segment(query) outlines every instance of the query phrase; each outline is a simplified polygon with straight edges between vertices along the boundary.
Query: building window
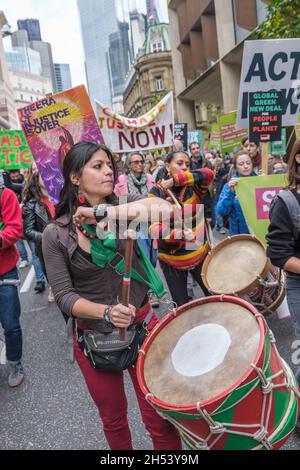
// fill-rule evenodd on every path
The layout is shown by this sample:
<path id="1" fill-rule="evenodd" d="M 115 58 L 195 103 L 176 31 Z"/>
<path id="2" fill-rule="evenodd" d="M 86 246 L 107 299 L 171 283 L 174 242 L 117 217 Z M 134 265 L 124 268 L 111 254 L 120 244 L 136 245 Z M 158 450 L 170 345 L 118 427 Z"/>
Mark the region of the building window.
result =
<path id="1" fill-rule="evenodd" d="M 163 91 L 164 89 L 163 77 L 159 76 L 161 77 L 156 77 L 156 90 L 159 91 Z"/>
<path id="2" fill-rule="evenodd" d="M 157 43 L 152 43 L 151 45 L 151 49 L 153 53 L 158 52 L 162 52 L 164 49 L 163 42 L 155 42 Z"/>

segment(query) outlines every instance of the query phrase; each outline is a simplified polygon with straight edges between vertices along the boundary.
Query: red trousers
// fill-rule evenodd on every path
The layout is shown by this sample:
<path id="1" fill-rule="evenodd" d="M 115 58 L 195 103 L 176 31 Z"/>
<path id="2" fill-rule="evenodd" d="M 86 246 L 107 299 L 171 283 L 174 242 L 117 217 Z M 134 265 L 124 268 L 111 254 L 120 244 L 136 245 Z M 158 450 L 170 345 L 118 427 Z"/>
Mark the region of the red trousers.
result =
<path id="1" fill-rule="evenodd" d="M 115 372 L 95 370 L 81 350 L 76 340 L 74 340 L 75 354 L 76 359 L 86 382 L 89 392 L 97 407 L 103 424 L 103 430 L 111 450 L 132 450 L 132 444 L 131 435 L 128 423 L 127 408 L 127 400 L 124 388 L 123 372 Z M 135 367 L 128 369 L 135 391 L 144 424 L 152 439 L 154 450 L 181 450 L 181 441 L 179 435 L 174 427 L 167 421 L 159 416 L 156 412 L 147 402 L 138 384 Z"/>

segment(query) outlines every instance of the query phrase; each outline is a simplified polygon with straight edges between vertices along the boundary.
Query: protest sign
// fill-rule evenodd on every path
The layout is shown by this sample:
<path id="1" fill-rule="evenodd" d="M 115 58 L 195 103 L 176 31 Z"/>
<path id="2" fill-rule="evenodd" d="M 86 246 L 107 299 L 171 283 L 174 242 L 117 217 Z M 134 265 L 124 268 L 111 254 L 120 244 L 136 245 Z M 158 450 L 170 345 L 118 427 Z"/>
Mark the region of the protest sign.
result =
<path id="1" fill-rule="evenodd" d="M 203 145 L 203 137 L 202 130 L 196 130 L 192 131 L 189 131 L 188 134 L 188 148 L 192 142 L 197 142 L 201 148 Z"/>
<path id="2" fill-rule="evenodd" d="M 188 149 L 188 124 L 186 123 L 175 123 L 174 128 L 174 140 L 176 139 L 181 141 L 183 145 L 185 151 L 189 150 Z"/>
<path id="3" fill-rule="evenodd" d="M 275 156 L 278 155 L 285 155 L 286 153 L 286 129 L 284 128 L 282 128 L 281 135 L 281 140 L 272 142 L 270 142 L 269 147 L 269 153 Z"/>
<path id="4" fill-rule="evenodd" d="M 221 139 L 221 146 L 222 154 L 224 155 L 227 153 L 234 153 L 242 149 L 242 145 L 241 143 L 244 138 L 248 136 L 248 131 L 245 129 L 241 130 L 237 130 L 236 123 L 237 117 L 237 113 L 236 111 L 229 113 L 220 116 L 219 123 Z"/>
<path id="5" fill-rule="evenodd" d="M 275 91 L 249 93 L 249 138 L 251 142 L 266 142 L 277 141 L 281 139 L 282 119 L 282 107 L 283 93 L 280 91 Z"/>
<path id="6" fill-rule="evenodd" d="M 137 151 L 167 147 L 173 145 L 174 116 L 173 105 L 173 93 L 170 92 L 150 111 L 144 115 L 136 118 L 131 118 L 120 115 L 114 112 L 109 108 L 96 101 L 97 116 L 99 121 L 99 126 L 106 144 L 113 152 L 118 153 Z"/>
<path id="7" fill-rule="evenodd" d="M 297 122 L 295 128 L 296 133 L 296 137 L 297 139 L 300 138 L 300 112 L 297 117 Z"/>
<path id="8" fill-rule="evenodd" d="M 247 128 L 249 121 L 249 93 L 260 91 L 264 92 L 272 90 L 282 90 L 283 94 L 282 113 L 283 118 L 282 123 L 283 127 L 291 126 L 295 126 L 297 115 L 300 111 L 300 99 L 299 76 L 300 63 L 299 38 L 293 39 L 245 41 L 240 87 L 238 106 L 238 118 L 237 125 L 239 129 Z"/>
<path id="9" fill-rule="evenodd" d="M 209 145 L 209 150 L 220 150 L 221 148 L 221 140 L 219 123 L 216 123 L 212 125 L 211 130 Z"/>
<path id="10" fill-rule="evenodd" d="M 246 220 L 251 232 L 266 246 L 266 236 L 269 224 L 269 213 L 272 200 L 279 191 L 288 184 L 287 177 L 288 176 L 280 174 L 276 175 L 253 177 L 243 177 L 238 179 L 238 183 L 236 187 L 236 193 Z"/>
<path id="11" fill-rule="evenodd" d="M 0 133 L 0 169 L 11 170 L 16 169 L 29 168 L 32 162 L 33 162 L 33 158 L 24 135 L 22 131 L 18 130 L 2 130 Z"/>
<path id="12" fill-rule="evenodd" d="M 82 85 L 72 89 L 53 95 L 47 97 L 18 110 L 18 115 L 20 123 L 47 190 L 51 199 L 55 204 L 58 200 L 60 192 L 63 185 L 62 167 L 65 156 L 71 147 L 76 143 L 83 141 L 90 141 L 100 144 L 104 143 L 97 121 L 88 96 L 85 87 Z"/>

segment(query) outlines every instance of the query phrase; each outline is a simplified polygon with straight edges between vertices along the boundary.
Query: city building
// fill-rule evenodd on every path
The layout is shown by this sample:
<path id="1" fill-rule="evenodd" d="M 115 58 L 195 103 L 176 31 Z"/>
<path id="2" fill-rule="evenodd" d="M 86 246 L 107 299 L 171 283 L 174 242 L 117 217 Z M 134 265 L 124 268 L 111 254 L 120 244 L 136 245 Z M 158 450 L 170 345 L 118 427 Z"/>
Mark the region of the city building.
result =
<path id="1" fill-rule="evenodd" d="M 156 4 L 155 0 L 146 0 L 147 16 L 147 24 L 149 28 L 152 25 L 159 24 L 159 18 L 156 6 Z"/>
<path id="2" fill-rule="evenodd" d="M 55 77 L 54 64 L 53 60 L 51 44 L 43 41 L 38 41 L 30 41 L 30 47 L 36 51 L 40 54 L 42 70 L 42 76 L 50 78 L 52 89 L 54 92 L 56 86 Z"/>
<path id="3" fill-rule="evenodd" d="M 43 76 L 43 69 L 40 52 L 31 48 L 34 41 L 28 41 L 28 34 L 26 30 L 21 30 L 13 33 L 5 41 L 5 59 L 12 91 L 12 95 L 15 109 L 22 107 L 40 99 L 44 98 L 46 94 L 53 92 L 52 81 L 50 77 Z M 36 41 L 38 43 L 47 44 L 40 41 Z"/>
<path id="4" fill-rule="evenodd" d="M 128 34 L 129 26 L 125 26 L 125 22 L 118 20 L 116 0 L 77 0 L 79 12 L 81 27 L 85 60 L 85 65 L 89 95 L 93 104 L 95 99 L 110 107 L 115 96 L 120 96 L 120 90 L 123 94 L 126 74 L 128 72 L 132 54 Z"/>
<path id="5" fill-rule="evenodd" d="M 174 89 L 174 84 L 171 49 L 168 32 L 168 24 L 163 23 L 154 25 L 149 27 L 144 47 L 139 56 L 126 81 L 126 86 L 123 98 L 125 115 L 135 117 L 144 114 L 148 111 L 170 91 Z"/>
<path id="6" fill-rule="evenodd" d="M 52 84 L 49 78 L 34 74 L 24 71 L 13 69 L 9 69 L 9 76 L 13 91 L 13 97 L 16 109 L 20 108 L 45 97 L 46 94 L 52 93 Z"/>
<path id="7" fill-rule="evenodd" d="M 10 28 L 7 21 L 3 11 L 0 10 L 0 129 L 10 129 L 8 128 L 17 129 L 18 127 L 18 121 L 16 113 L 15 108 L 12 85 L 11 85 L 8 68 L 6 63 L 4 47 L 3 42 L 3 37 L 10 34 Z"/>
<path id="8" fill-rule="evenodd" d="M 72 88 L 72 82 L 71 78 L 70 65 L 68 64 L 60 64 L 56 63 L 54 64 L 55 76 L 55 80 L 56 84 L 55 91 L 57 92 L 61 92 L 68 89 Z"/>
<path id="9" fill-rule="evenodd" d="M 12 69 L 31 73 L 37 75 L 41 75 L 42 69 L 40 55 L 38 52 L 32 49 L 26 47 L 19 47 L 11 48 L 10 50 L 6 50 L 5 55 L 7 64 L 10 69 Z"/>
<path id="10" fill-rule="evenodd" d="M 39 53 L 42 68 L 41 73 L 42 76 L 47 77 L 51 80 L 52 90 L 54 91 L 56 86 L 55 77 L 54 65 L 52 53 L 52 49 L 50 43 L 45 42 L 41 40 L 30 40 L 29 34 L 27 29 L 14 31 L 11 38 L 12 45 L 15 49 L 17 47 L 24 48 L 24 47 L 32 49 Z M 24 21 L 38 21 L 36 20 L 18 20 L 18 24 L 20 24 Z M 30 32 L 31 36 L 32 38 L 32 32 Z"/>
<path id="11" fill-rule="evenodd" d="M 142 14 L 136 9 L 130 12 L 130 20 L 131 38 L 133 53 L 133 59 L 136 59 L 140 51 L 143 47 L 145 42 L 146 36 L 146 16 Z"/>
<path id="12" fill-rule="evenodd" d="M 114 97 L 122 95 L 124 90 L 125 78 L 129 70 L 131 62 L 131 48 L 129 38 L 129 26 L 127 22 L 118 21 L 117 25 L 118 29 L 117 31 L 109 35 L 109 39 L 108 60 L 112 93 L 112 97 Z"/>
<path id="13" fill-rule="evenodd" d="M 175 74 L 175 84 L 178 118 L 180 122 L 187 122 L 191 129 L 205 126 L 207 120 L 208 110 L 207 105 L 212 105 L 226 112 L 235 111 L 237 107 L 242 61 L 244 40 L 251 36 L 252 31 L 265 19 L 268 0 L 168 0 L 170 28 L 170 41 L 172 45 L 172 55 Z"/>
<path id="14" fill-rule="evenodd" d="M 24 20 L 18 20 L 17 22 L 18 30 L 26 30 L 28 34 L 28 37 L 29 41 L 42 41 L 40 29 L 40 25 L 39 20 L 35 19 L 26 19 Z"/>

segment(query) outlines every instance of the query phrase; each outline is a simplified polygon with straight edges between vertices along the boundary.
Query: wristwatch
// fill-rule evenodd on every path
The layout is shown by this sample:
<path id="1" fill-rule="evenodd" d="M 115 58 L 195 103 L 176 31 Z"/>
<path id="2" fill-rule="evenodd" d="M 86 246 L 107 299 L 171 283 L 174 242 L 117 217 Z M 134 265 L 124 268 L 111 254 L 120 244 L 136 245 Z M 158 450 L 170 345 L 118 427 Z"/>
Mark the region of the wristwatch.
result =
<path id="1" fill-rule="evenodd" d="M 94 216 L 98 224 L 102 220 L 107 217 L 108 214 L 107 209 L 107 205 L 105 204 L 99 204 L 101 205 L 94 206 L 93 210 Z"/>

